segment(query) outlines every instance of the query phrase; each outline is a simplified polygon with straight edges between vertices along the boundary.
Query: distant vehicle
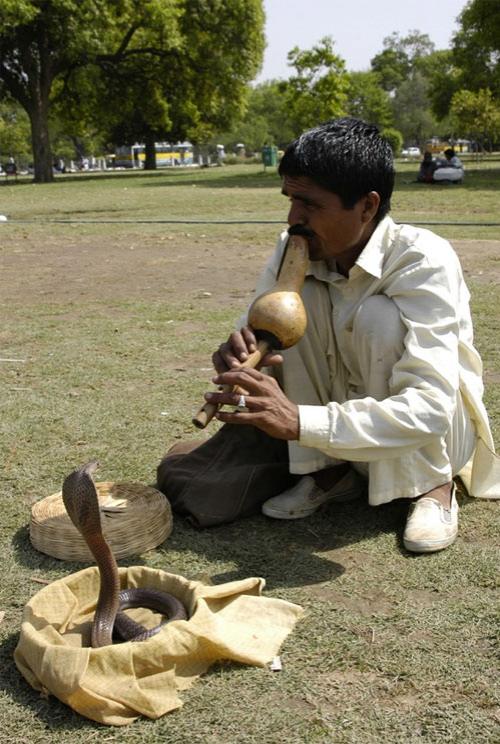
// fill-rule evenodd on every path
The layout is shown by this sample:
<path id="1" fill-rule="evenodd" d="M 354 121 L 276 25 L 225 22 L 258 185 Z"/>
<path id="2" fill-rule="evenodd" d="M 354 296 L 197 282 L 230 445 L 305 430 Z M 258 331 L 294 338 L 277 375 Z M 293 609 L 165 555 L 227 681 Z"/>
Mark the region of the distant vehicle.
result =
<path id="1" fill-rule="evenodd" d="M 421 156 L 421 152 L 419 148 L 420 147 L 413 146 L 406 148 L 401 151 L 401 156 L 404 157 L 419 157 Z"/>
<path id="2" fill-rule="evenodd" d="M 425 149 L 435 154 L 443 153 L 445 149 L 452 147 L 458 153 L 478 152 L 478 143 L 470 140 L 461 138 L 448 140 L 442 140 L 438 137 L 433 137 L 425 142 Z"/>
<path id="3" fill-rule="evenodd" d="M 155 143 L 156 159 L 156 164 L 158 168 L 183 165 L 193 165 L 193 148 L 191 142 L 186 142 L 174 144 L 163 142 Z M 109 165 L 112 167 L 123 168 L 143 168 L 145 161 L 145 146 L 142 144 L 136 144 L 131 147 L 127 146 L 116 147 L 115 154 L 109 157 Z"/>

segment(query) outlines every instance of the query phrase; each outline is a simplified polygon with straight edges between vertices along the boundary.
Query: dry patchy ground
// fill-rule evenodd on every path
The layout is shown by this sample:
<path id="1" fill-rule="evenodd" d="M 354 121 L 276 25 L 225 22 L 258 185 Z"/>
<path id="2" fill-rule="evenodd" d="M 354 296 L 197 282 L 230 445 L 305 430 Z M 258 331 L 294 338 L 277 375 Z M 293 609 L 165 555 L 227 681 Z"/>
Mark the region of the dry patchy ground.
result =
<path id="1" fill-rule="evenodd" d="M 30 305 L 47 302 L 96 301 L 110 298 L 152 301 L 169 298 L 179 302 L 201 299 L 219 306 L 242 305 L 252 290 L 259 271 L 273 247 L 274 230 L 266 229 L 270 239 L 259 238 L 256 242 L 232 235 L 220 240 L 212 226 L 211 235 L 163 231 L 149 227 L 142 234 L 136 227 L 125 233 L 121 227 L 114 235 L 99 236 L 98 232 L 81 234 L 79 225 L 68 228 L 40 228 L 28 231 L 20 227 L 1 226 L 4 231 L 1 249 L 0 296 L 4 304 L 19 303 Z M 452 240 L 453 244 L 461 260 L 466 279 L 476 282 L 500 283 L 500 240 Z"/>

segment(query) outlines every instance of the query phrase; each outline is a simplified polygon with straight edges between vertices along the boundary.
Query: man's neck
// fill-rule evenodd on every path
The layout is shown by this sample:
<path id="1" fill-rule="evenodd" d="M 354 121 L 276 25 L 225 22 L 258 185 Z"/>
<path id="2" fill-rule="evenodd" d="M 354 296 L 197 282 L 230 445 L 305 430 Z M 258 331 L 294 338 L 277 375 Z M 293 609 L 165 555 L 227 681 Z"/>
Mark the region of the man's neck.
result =
<path id="1" fill-rule="evenodd" d="M 330 271 L 334 270 L 346 277 L 348 277 L 350 269 L 354 266 L 358 258 L 368 241 L 366 241 L 362 247 L 357 247 L 339 256 L 327 260 L 326 262 L 327 266 Z"/>
<path id="2" fill-rule="evenodd" d="M 350 269 L 354 266 L 358 258 L 366 246 L 377 226 L 372 224 L 365 238 L 355 246 L 348 249 L 343 253 L 333 258 L 326 261 L 329 270 L 334 270 L 346 277 L 348 277 Z"/>

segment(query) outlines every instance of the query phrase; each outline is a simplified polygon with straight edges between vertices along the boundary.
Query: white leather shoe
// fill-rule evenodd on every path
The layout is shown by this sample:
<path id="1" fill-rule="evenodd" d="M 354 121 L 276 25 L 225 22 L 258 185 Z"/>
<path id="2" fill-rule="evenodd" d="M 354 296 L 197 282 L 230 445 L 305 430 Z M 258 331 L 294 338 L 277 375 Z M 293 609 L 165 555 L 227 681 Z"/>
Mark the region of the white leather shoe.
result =
<path id="1" fill-rule="evenodd" d="M 458 533 L 458 505 L 456 499 L 456 487 L 453 482 L 451 493 L 451 504 L 449 509 L 445 508 L 435 499 L 428 497 L 422 497 L 411 505 L 403 537 L 404 546 L 409 551 L 418 553 L 439 551 L 447 547 L 455 541 Z"/>
<path id="2" fill-rule="evenodd" d="M 331 500 L 342 501 L 349 501 L 357 498 L 364 492 L 365 484 L 362 478 L 352 468 L 329 491 L 324 491 L 318 487 L 311 476 L 303 476 L 296 485 L 280 494 L 265 501 L 262 506 L 262 512 L 267 516 L 278 519 L 297 519 L 309 516 L 313 513 L 324 503 Z"/>

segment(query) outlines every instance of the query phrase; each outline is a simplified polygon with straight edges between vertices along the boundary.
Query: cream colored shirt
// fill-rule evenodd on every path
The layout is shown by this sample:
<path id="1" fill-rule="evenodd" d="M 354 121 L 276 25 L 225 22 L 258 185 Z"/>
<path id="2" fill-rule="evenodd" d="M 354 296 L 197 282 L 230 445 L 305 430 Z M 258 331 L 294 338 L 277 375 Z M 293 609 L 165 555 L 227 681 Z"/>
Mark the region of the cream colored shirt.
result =
<path id="1" fill-rule="evenodd" d="M 473 344 L 473 332 L 469 303 L 470 295 L 464 281 L 458 257 L 449 243 L 430 231 L 396 223 L 387 216 L 379 224 L 347 277 L 329 269 L 323 261 L 311 262 L 308 274 L 328 284 L 332 308 L 332 323 L 336 340 L 346 368 L 356 370 L 355 351 L 352 344 L 352 322 L 360 303 L 371 295 L 384 294 L 397 304 L 407 330 L 404 353 L 394 368 L 389 384 L 390 396 L 380 401 L 356 394 L 356 379 L 351 381 L 349 400 L 341 403 L 333 401 L 324 406 L 299 405 L 300 427 L 300 444 L 319 449 L 339 459 L 369 462 L 383 458 L 397 457 L 431 444 L 437 435 L 445 436 L 453 416 L 457 389 L 461 394 L 478 432 L 478 444 L 474 457 L 461 474 L 471 495 L 500 499 L 500 459 L 494 453 L 494 445 L 483 401 L 482 362 Z M 257 295 L 273 286 L 288 234 L 284 232 L 257 285 Z"/>

